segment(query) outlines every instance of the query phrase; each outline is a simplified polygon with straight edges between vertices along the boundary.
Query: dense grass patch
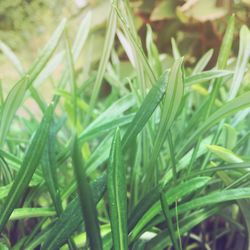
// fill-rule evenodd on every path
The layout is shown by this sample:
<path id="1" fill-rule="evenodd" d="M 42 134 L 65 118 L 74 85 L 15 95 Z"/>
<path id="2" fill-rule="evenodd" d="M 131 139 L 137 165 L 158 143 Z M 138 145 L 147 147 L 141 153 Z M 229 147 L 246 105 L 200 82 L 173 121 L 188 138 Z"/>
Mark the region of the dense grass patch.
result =
<path id="1" fill-rule="evenodd" d="M 97 70 L 92 70 L 93 65 L 76 66 L 82 50 L 90 32 L 91 12 L 84 18 L 73 42 L 68 38 L 67 21 L 62 21 L 41 53 L 27 72 L 23 70 L 22 63 L 6 45 L 0 47 L 20 74 L 20 78 L 7 95 L 1 92 L 0 155 L 0 206 L 0 228 L 1 234 L 0 249 L 80 249 L 85 247 L 89 249 L 193 249 L 247 249 L 248 245 L 250 225 L 249 211 L 250 205 L 249 168 L 250 136 L 250 93 L 249 82 L 250 32 L 246 26 L 241 27 L 238 58 L 230 58 L 234 34 L 234 16 L 230 17 L 216 64 L 211 68 L 207 67 L 214 51 L 209 51 L 191 68 L 185 66 L 185 59 L 181 56 L 177 44 L 172 40 L 173 56 L 160 55 L 153 41 L 151 28 L 148 26 L 145 52 L 136 31 L 130 10 L 125 0 L 111 5 L 103 51 Z M 45 82 L 51 82 L 52 99 L 48 104 L 39 93 L 39 86 Z M 33 108 L 23 104 L 30 99 L 39 109 L 42 115 L 34 114 Z M 62 68 L 60 80 L 53 73 L 58 66 Z"/>

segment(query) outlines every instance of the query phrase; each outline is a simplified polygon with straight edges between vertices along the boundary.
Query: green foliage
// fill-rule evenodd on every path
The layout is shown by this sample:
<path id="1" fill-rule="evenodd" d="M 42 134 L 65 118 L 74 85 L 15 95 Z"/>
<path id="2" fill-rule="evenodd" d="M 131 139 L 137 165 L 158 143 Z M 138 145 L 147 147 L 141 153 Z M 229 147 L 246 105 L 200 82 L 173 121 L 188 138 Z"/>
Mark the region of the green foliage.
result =
<path id="1" fill-rule="evenodd" d="M 96 69 L 91 58 L 83 64 L 81 58 L 91 54 L 91 40 L 96 34 L 91 26 L 94 15 L 86 13 L 73 42 L 66 22 L 62 21 L 43 50 L 26 73 L 23 63 L 5 43 L 1 42 L 0 48 L 21 76 L 6 96 L 1 88 L 0 155 L 0 248 L 7 249 L 127 249 L 173 249 L 191 248 L 204 249 L 209 247 L 235 249 L 245 248 L 249 235 L 249 202 L 250 134 L 249 125 L 250 89 L 246 84 L 249 80 L 249 57 L 250 32 L 245 24 L 240 30 L 238 56 L 234 57 L 232 49 L 235 45 L 235 16 L 229 19 L 227 30 L 221 44 L 216 62 L 211 62 L 214 50 L 209 50 L 191 67 L 182 55 L 182 46 L 178 39 L 171 39 L 172 55 L 162 53 L 155 44 L 153 30 L 148 24 L 145 49 L 137 33 L 133 15 L 127 1 L 115 1 L 109 5 L 110 13 L 101 55 Z M 167 2 L 159 1 L 153 9 L 151 17 L 175 19 L 181 17 L 185 21 L 189 18 L 191 9 L 178 6 L 171 1 Z M 46 84 L 53 96 L 43 99 L 39 87 Z M 201 8 L 198 3 L 193 5 L 193 9 Z M 207 8 L 213 4 L 203 1 Z M 151 2 L 145 0 L 144 9 Z M 34 111 L 34 106 L 39 110 L 39 114 Z M 165 14 L 163 7 L 168 9 Z"/>

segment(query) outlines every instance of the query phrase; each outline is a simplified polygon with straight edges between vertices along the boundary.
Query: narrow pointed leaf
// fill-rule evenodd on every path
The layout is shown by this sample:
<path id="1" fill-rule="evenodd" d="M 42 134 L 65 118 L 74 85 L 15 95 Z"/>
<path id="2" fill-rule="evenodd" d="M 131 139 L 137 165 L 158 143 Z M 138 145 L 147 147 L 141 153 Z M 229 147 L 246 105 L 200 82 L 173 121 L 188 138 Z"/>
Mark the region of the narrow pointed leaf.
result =
<path id="1" fill-rule="evenodd" d="M 78 193 L 82 211 L 82 215 L 84 219 L 87 234 L 90 244 L 90 248 L 93 250 L 97 250 L 102 249 L 102 243 L 100 235 L 100 230 L 97 216 L 97 212 L 95 204 L 92 193 L 91 187 L 88 182 L 83 163 L 83 161 L 80 149 L 78 145 L 77 137 L 75 137 L 73 145 L 72 157 L 74 170 L 77 183 L 78 187 Z"/>
<path id="2" fill-rule="evenodd" d="M 50 233 L 46 238 L 44 243 L 41 250 L 56 250 L 60 248 L 72 235 L 82 223 L 86 224 L 82 216 L 82 211 L 80 202 L 78 196 L 70 202 L 64 211 L 59 218 L 51 228 Z M 106 175 L 104 175 L 96 180 L 90 184 L 93 191 L 93 199 L 95 204 L 97 204 L 103 195 L 106 188 L 106 184 L 107 180 Z"/>
<path id="3" fill-rule="evenodd" d="M 1 113 L 0 117 L 2 122 L 0 124 L 0 146 L 3 145 L 4 141 L 13 119 L 15 114 L 23 99 L 26 91 L 43 69 L 49 60 L 56 48 L 59 42 L 61 36 L 63 32 L 65 26 L 66 20 L 63 20 L 58 27 L 47 44 L 42 51 L 40 56 L 37 59 L 29 71 L 28 70 L 27 76 L 25 76 L 12 88 L 7 97 L 4 103 L 4 107 Z"/>
<path id="4" fill-rule="evenodd" d="M 206 67 L 212 57 L 214 51 L 212 50 L 214 49 L 211 49 L 203 55 L 199 60 L 195 66 L 192 72 L 192 75 L 194 75 L 194 74 L 202 72 Z"/>
<path id="5" fill-rule="evenodd" d="M 175 232 L 174 227 L 170 213 L 167 201 L 164 197 L 164 194 L 161 194 L 160 196 L 161 206 L 165 219 L 166 219 L 169 231 L 170 237 L 172 241 L 173 245 L 176 250 L 178 250 L 180 249 L 177 238 Z"/>
<path id="6" fill-rule="evenodd" d="M 113 241 L 113 245 L 115 250 L 126 250 L 128 247 L 127 219 L 127 208 L 126 185 L 126 173 L 125 168 L 122 157 L 120 133 L 118 128 L 115 133 L 112 145 L 109 159 L 108 176 L 108 192 L 110 208 L 111 229 L 112 233 Z"/>
<path id="7" fill-rule="evenodd" d="M 177 158 L 184 153 L 187 148 L 197 139 L 197 137 L 203 134 L 209 129 L 217 123 L 223 119 L 230 115 L 232 115 L 237 112 L 246 108 L 250 107 L 250 92 L 248 92 L 228 102 L 215 112 L 204 122 L 201 125 L 188 139 L 178 154 Z"/>
<path id="8" fill-rule="evenodd" d="M 133 120 L 128 127 L 122 139 L 122 144 L 123 148 L 126 148 L 130 142 L 134 140 L 144 127 L 147 122 L 158 105 L 162 99 L 164 95 L 166 90 L 166 86 L 168 79 L 168 71 L 161 76 L 157 82 L 151 89 L 145 98 L 141 106 L 137 112 Z"/>
<path id="9" fill-rule="evenodd" d="M 24 193 L 34 173 L 40 162 L 48 136 L 51 121 L 53 113 L 53 107 L 54 106 L 50 105 L 47 110 L 41 123 L 33 138 L 29 147 L 25 155 L 20 169 L 15 178 L 5 202 L 1 210 L 0 217 L 0 232 L 2 231 L 10 216 L 12 212 L 17 205 Z"/>
<path id="10" fill-rule="evenodd" d="M 214 79 L 223 77 L 232 75 L 233 73 L 233 72 L 226 70 L 208 70 L 210 71 L 205 71 L 191 75 L 191 76 L 185 78 L 185 86 L 190 86 L 194 84 L 206 82 Z"/>
<path id="11" fill-rule="evenodd" d="M 162 109 L 162 113 L 160 122 L 155 139 L 152 157 L 153 160 L 157 159 L 160 152 L 160 150 L 173 123 L 180 106 L 184 92 L 184 85 L 183 80 L 182 67 L 183 59 L 179 57 L 175 62 L 170 72 L 169 77 L 168 84 L 167 84 L 165 97 Z"/>

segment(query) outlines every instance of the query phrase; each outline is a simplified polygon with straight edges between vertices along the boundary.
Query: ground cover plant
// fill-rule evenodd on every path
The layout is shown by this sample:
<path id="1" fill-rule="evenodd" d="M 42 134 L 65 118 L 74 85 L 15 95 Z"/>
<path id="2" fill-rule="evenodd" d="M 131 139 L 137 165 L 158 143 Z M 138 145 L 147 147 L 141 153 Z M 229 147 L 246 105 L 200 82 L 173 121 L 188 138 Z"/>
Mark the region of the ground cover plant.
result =
<path id="1" fill-rule="evenodd" d="M 142 47 L 127 1 L 115 1 L 111 4 L 102 56 L 96 71 L 88 64 L 75 68 L 82 50 L 90 31 L 91 13 L 86 14 L 73 41 L 68 34 L 66 19 L 61 22 L 29 70 L 25 71 L 21 62 L 3 42 L 0 48 L 19 73 L 21 77 L 7 95 L 1 91 L 0 156 L 0 206 L 0 249 L 195 249 L 249 249 L 250 209 L 249 136 L 250 89 L 249 84 L 250 31 L 244 24 L 239 31 L 240 40 L 237 58 L 231 57 L 231 49 L 234 42 L 235 27 L 235 16 L 228 17 L 228 26 L 222 42 L 216 64 L 211 69 L 207 66 L 213 54 L 212 49 L 203 55 L 192 68 L 187 67 L 174 39 L 172 39 L 172 58 L 159 53 L 154 43 L 151 27 L 147 26 L 146 51 Z M 50 82 L 53 95 L 49 101 L 41 96 L 39 89 L 44 82 Z M 62 68 L 60 77 L 52 73 L 58 68 Z M 34 111 L 29 101 L 40 111 Z"/>

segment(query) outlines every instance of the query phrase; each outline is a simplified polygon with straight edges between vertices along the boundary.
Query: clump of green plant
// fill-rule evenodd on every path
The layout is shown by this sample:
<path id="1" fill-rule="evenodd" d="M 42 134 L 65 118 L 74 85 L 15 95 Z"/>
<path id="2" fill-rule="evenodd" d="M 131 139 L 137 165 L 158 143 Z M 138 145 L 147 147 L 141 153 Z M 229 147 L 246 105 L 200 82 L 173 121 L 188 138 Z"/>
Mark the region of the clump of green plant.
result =
<path id="1" fill-rule="evenodd" d="M 134 25 L 127 1 L 117 1 L 111 6 L 102 56 L 97 71 L 83 70 L 86 74 L 79 73 L 75 66 L 90 31 L 91 13 L 84 17 L 72 46 L 67 36 L 66 21 L 62 21 L 37 59 L 28 71 L 24 72 L 20 61 L 6 45 L 1 48 L 22 76 L 5 98 L 1 92 L 0 155 L 1 170 L 0 202 L 1 206 L 0 215 L 1 248 L 8 249 L 115 249 L 247 249 L 250 229 L 249 208 L 250 204 L 249 171 L 249 121 L 250 94 L 246 76 L 250 54 L 250 33 L 246 25 L 241 28 L 238 58 L 230 58 L 234 32 L 234 16 L 230 17 L 216 65 L 210 70 L 205 70 L 214 51 L 209 51 L 197 62 L 194 68 L 187 68 L 173 39 L 173 58 L 167 58 L 159 54 L 152 37 L 152 30 L 148 27 L 145 53 L 142 47 Z M 48 105 L 40 95 L 38 85 L 51 80 L 54 95 Z M 42 113 L 42 119 L 32 113 L 32 108 L 22 105 L 26 99 L 31 99 Z M 114 45 L 114 40 L 120 43 L 129 60 L 122 60 Z M 55 82 L 53 72 L 58 65 L 64 66 L 60 79 Z M 25 116 L 16 113 L 21 107 L 27 112 Z M 109 89 L 100 97 L 101 86 Z M 83 65 L 86 70 L 92 65 Z M 61 41 L 63 49 L 58 46 Z"/>

